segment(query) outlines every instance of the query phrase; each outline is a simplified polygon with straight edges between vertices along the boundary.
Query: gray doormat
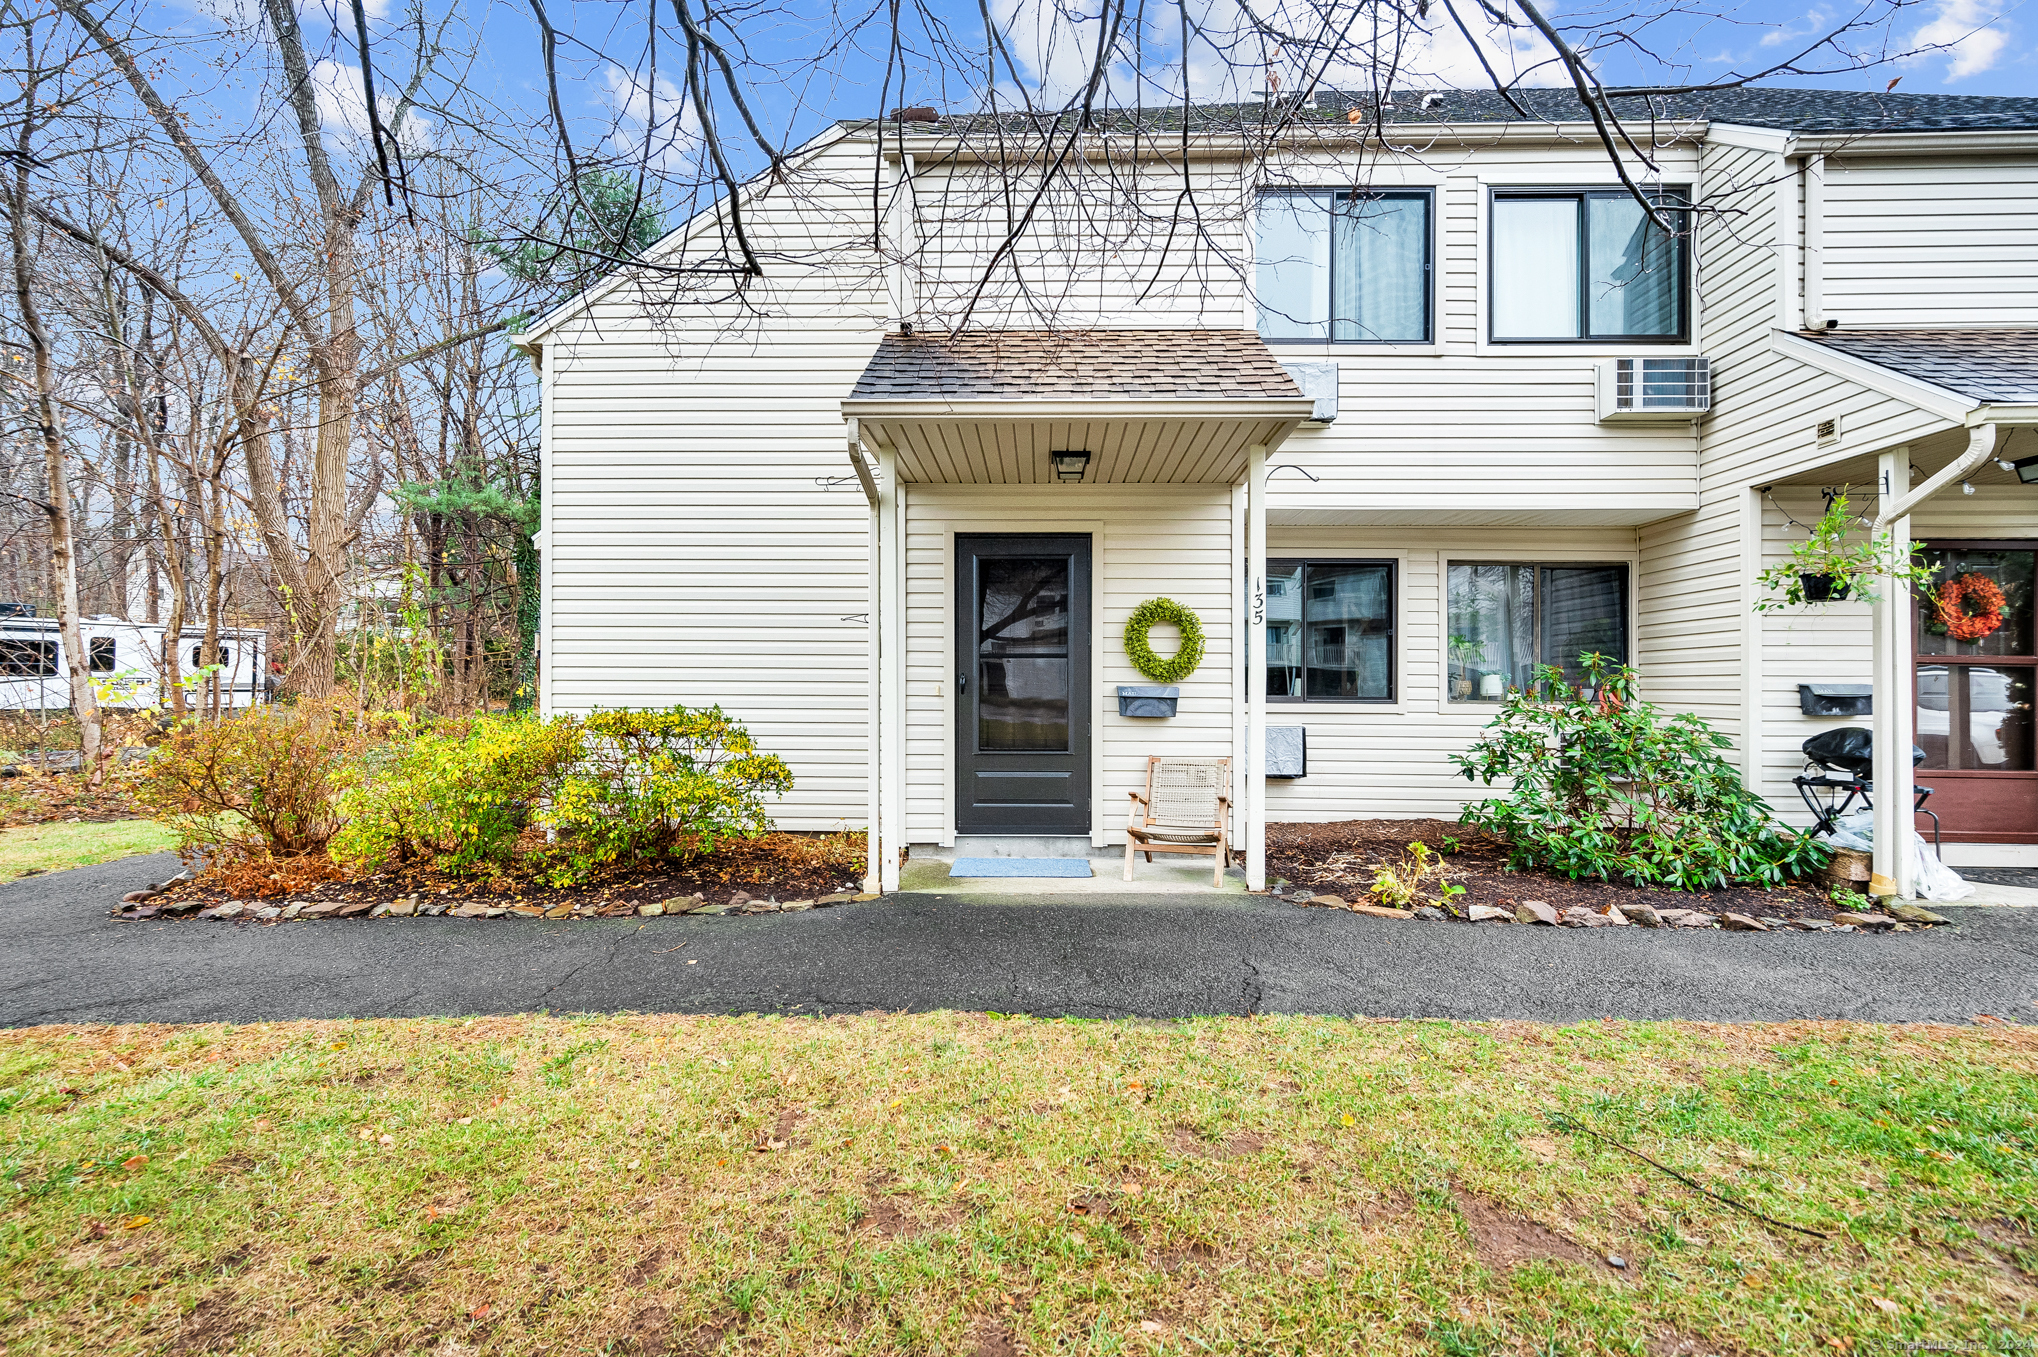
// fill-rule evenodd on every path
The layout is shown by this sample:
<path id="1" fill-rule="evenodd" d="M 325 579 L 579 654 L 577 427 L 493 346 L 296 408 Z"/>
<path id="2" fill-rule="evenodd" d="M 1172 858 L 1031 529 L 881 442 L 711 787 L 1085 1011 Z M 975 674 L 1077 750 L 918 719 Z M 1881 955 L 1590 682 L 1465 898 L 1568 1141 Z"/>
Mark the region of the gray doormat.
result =
<path id="1" fill-rule="evenodd" d="M 1961 867 L 1955 869 L 1960 877 L 1972 883 L 2038 889 L 2038 868 L 1999 867 L 1995 868 Z"/>

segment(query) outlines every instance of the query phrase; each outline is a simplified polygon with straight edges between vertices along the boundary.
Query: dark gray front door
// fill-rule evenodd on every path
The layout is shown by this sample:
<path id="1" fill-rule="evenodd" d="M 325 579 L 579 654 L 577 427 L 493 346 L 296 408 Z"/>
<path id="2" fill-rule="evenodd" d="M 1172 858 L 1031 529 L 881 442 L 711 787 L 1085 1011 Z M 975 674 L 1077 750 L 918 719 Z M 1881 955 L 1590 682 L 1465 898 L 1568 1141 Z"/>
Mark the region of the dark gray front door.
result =
<path id="1" fill-rule="evenodd" d="M 957 831 L 962 834 L 1088 834 L 1090 829 L 1090 539 L 1088 535 L 957 535 Z"/>

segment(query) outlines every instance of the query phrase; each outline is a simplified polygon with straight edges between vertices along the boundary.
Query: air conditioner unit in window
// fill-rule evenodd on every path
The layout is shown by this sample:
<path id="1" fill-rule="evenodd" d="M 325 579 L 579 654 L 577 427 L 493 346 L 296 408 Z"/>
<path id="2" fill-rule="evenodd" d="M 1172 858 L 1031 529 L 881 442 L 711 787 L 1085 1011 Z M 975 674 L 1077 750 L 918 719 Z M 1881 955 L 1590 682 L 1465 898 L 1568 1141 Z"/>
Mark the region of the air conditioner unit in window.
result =
<path id="1" fill-rule="evenodd" d="M 1710 408 L 1711 381 L 1710 360 L 1704 357 L 1618 358 L 1599 364 L 1597 371 L 1598 419 L 1606 421 L 1682 420 L 1704 413 Z"/>

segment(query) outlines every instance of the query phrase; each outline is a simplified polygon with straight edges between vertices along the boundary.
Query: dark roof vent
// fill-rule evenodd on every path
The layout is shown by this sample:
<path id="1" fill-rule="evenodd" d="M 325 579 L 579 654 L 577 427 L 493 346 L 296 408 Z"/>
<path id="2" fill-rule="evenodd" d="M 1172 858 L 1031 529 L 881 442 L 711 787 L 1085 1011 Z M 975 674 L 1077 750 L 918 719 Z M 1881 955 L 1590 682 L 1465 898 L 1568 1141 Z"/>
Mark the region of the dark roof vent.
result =
<path id="1" fill-rule="evenodd" d="M 938 123 L 942 120 L 939 112 L 933 107 L 917 106 L 915 107 L 902 107 L 895 110 L 892 116 L 895 121 L 903 123 L 912 122 Z"/>

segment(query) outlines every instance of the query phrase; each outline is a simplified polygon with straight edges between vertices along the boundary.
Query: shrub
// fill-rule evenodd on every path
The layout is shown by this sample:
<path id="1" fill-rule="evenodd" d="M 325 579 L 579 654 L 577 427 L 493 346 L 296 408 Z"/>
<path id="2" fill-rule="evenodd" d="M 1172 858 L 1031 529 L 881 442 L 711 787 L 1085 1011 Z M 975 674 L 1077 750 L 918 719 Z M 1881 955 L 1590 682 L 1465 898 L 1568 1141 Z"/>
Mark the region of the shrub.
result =
<path id="1" fill-rule="evenodd" d="M 1462 818 L 1508 842 L 1511 866 L 1544 868 L 1574 879 L 1588 877 L 1685 890 L 1741 885 L 1770 886 L 1820 867 L 1830 853 L 1823 843 L 1782 826 L 1720 753 L 1730 743 L 1694 714 L 1666 714 L 1637 697 L 1634 671 L 1602 655 L 1582 655 L 1586 682 L 1574 689 L 1554 667 L 1539 668 L 1534 689 L 1512 691 L 1470 752 L 1451 756 L 1469 780 L 1511 779 L 1506 797 L 1467 804 Z"/>
<path id="2" fill-rule="evenodd" d="M 192 718 L 171 733 L 152 754 L 137 782 L 136 799 L 147 814 L 177 834 L 183 857 L 291 857 L 321 851 L 339 828 L 338 793 L 352 761 L 386 725 L 386 719 L 367 717 L 336 702 L 259 706 L 208 720 Z"/>
<path id="3" fill-rule="evenodd" d="M 395 744 L 380 757 L 363 763 L 357 781 L 342 795 L 340 808 L 348 820 L 329 845 L 333 857 L 365 870 L 426 859 L 438 870 L 464 876 L 507 864 L 534 807 L 548 799 L 567 770 L 582 756 L 583 738 L 580 723 L 569 716 L 545 722 L 527 716 L 482 716 L 437 726 Z"/>
<path id="4" fill-rule="evenodd" d="M 586 747 L 582 765 L 562 781 L 542 819 L 562 837 L 550 878 L 556 885 L 577 884 L 615 865 L 677 851 L 683 854 L 710 852 L 725 838 L 753 838 L 770 828 L 762 798 L 792 788 L 791 770 L 777 756 L 758 753 L 747 731 L 718 708 L 692 709 L 681 705 L 665 710 L 596 712 L 585 719 Z"/>
<path id="5" fill-rule="evenodd" d="M 1412 909 L 1431 904 L 1457 913 L 1452 902 L 1465 893 L 1465 888 L 1450 881 L 1446 855 L 1437 852 L 1418 840 L 1409 844 L 1399 862 L 1382 863 L 1377 868 L 1369 891 L 1380 903 L 1397 908 Z"/>

